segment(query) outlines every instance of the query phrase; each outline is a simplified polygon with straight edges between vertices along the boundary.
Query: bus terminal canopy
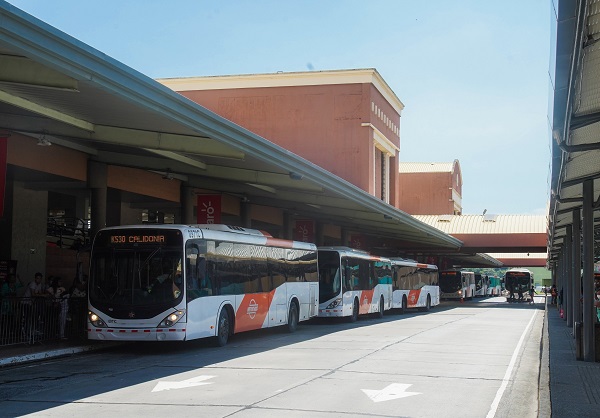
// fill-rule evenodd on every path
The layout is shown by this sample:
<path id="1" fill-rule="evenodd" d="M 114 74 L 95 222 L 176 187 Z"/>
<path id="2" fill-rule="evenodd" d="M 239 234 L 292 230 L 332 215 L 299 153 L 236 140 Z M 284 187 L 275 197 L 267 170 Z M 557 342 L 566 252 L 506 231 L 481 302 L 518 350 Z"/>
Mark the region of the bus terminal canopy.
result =
<path id="1" fill-rule="evenodd" d="M 554 92 L 550 121 L 552 125 L 552 168 L 549 235 L 548 246 L 548 262 L 550 266 L 555 265 L 560 256 L 561 251 L 567 244 L 566 239 L 571 228 L 581 228 L 587 233 L 597 229 L 600 224 L 600 218 L 594 217 L 592 212 L 600 207 L 597 200 L 600 193 L 600 145 L 600 103 L 598 99 L 600 92 L 600 74 L 597 70 L 600 53 L 597 42 L 600 37 L 600 28 L 597 23 L 598 11 L 593 6 L 591 1 L 560 0 L 557 4 L 556 47 L 554 58 L 555 69 L 551 67 Z M 580 227 L 580 221 L 583 217 L 584 224 Z"/>
<path id="2" fill-rule="evenodd" d="M 175 176 L 191 187 L 244 197 L 251 203 L 284 209 L 298 216 L 341 226 L 350 230 L 400 242 L 399 249 L 460 253 L 461 241 L 408 215 L 308 161 L 209 111 L 157 82 L 14 7 L 0 0 L 0 137 L 17 133 L 47 140 L 58 145 L 86 153 L 92 161 L 165 173 Z M 84 181 L 62 178 L 49 182 L 50 176 L 31 177 L 33 173 L 24 174 L 16 167 L 14 179 L 30 182 L 38 181 L 49 190 L 87 188 Z M 490 265 L 488 259 L 474 257 L 481 265 Z"/>

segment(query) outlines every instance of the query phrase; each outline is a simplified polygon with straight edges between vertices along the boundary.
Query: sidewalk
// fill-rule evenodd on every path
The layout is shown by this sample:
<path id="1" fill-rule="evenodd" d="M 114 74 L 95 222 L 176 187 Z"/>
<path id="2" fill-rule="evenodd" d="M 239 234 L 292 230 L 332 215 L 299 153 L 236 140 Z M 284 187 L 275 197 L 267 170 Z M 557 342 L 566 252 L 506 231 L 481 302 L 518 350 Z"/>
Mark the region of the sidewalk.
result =
<path id="1" fill-rule="evenodd" d="M 567 326 L 567 321 L 560 317 L 558 310 L 552 305 L 547 305 L 546 314 L 546 322 L 549 333 L 543 333 L 548 336 L 549 344 L 544 341 L 543 352 L 548 352 L 549 362 L 549 380 L 552 414 L 552 418 L 581 417 L 600 417 L 600 363 L 577 361 L 576 354 L 575 341 L 572 328 Z M 544 353 L 542 353 L 542 368 L 544 368 Z M 541 414 L 542 410 L 540 407 L 540 417 L 549 416 Z"/>
<path id="2" fill-rule="evenodd" d="M 96 350 L 109 348 L 119 343 L 104 342 L 100 341 L 59 341 L 43 344 L 38 344 L 29 346 L 19 345 L 4 348 L 0 348 L 0 368 L 2 367 L 64 356 Z"/>

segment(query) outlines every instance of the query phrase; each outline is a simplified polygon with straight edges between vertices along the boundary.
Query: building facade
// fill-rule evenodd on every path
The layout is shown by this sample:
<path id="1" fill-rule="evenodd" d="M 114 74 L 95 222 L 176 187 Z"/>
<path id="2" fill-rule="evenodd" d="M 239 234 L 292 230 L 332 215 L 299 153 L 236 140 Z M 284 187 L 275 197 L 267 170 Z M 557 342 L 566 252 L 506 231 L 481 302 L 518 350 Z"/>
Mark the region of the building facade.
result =
<path id="1" fill-rule="evenodd" d="M 439 163 L 431 163 L 403 162 L 399 164 L 399 204 L 398 208 L 413 215 L 462 215 L 462 176 L 459 161 L 455 159 L 453 162 Z"/>
<path id="2" fill-rule="evenodd" d="M 404 106 L 375 69 L 328 71 L 162 79 L 158 81 L 197 103 L 325 169 L 389 204 L 398 208 L 398 172 L 400 141 L 400 116 Z"/>

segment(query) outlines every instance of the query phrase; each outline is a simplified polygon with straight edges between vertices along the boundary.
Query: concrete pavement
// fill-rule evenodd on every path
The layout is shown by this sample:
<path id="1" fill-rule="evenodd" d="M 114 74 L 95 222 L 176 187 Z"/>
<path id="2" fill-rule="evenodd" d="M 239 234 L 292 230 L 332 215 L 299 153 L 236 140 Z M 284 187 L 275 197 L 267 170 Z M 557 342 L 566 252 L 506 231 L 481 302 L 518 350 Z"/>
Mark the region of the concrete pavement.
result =
<path id="1" fill-rule="evenodd" d="M 539 417 L 563 418 L 580 417 L 600 417 L 600 362 L 592 363 L 575 360 L 575 342 L 571 328 L 567 327 L 565 319 L 561 318 L 557 309 L 551 305 L 546 305 L 544 328 L 540 350 L 541 362 L 539 386 Z M 76 343 L 67 342 L 27 347 L 22 346 L 0 349 L 0 368 L 25 363 L 109 348 L 115 345 L 114 343 L 91 341 L 85 341 Z"/>

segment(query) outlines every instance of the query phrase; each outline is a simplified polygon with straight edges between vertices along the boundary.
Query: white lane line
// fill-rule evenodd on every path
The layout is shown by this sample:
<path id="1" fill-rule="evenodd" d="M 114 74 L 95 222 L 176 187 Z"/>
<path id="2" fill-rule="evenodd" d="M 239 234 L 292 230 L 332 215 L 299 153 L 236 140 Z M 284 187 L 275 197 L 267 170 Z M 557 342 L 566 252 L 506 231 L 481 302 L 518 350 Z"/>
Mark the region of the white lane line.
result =
<path id="1" fill-rule="evenodd" d="M 517 357 L 522 346 L 526 335 L 533 322 L 534 319 L 538 311 L 536 310 L 522 334 L 510 360 L 509 365 L 505 374 L 501 385 L 492 403 L 489 411 L 486 418 L 493 418 L 495 415 L 501 398 L 507 386 L 509 381 L 516 362 Z"/>

